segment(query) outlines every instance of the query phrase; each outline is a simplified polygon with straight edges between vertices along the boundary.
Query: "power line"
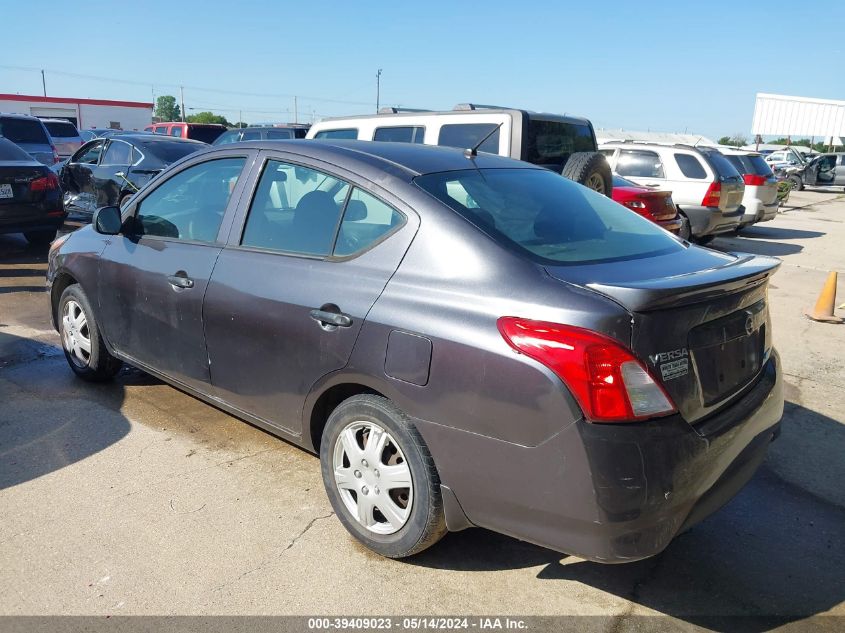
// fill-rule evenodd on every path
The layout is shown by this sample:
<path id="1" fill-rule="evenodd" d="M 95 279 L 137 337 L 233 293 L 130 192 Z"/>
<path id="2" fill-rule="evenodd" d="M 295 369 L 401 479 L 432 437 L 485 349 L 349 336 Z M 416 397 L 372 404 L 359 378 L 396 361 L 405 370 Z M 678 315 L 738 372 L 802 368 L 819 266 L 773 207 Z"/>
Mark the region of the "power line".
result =
<path id="1" fill-rule="evenodd" d="M 223 94 L 241 97 L 245 96 L 263 98 L 276 98 L 291 99 L 295 97 L 309 101 L 350 105 L 371 106 L 370 102 L 344 100 L 304 95 L 295 95 L 291 93 L 258 93 L 227 90 L 174 83 L 143 81 L 135 81 L 127 79 L 105 77 L 47 69 L 43 71 L 56 75 L 74 78 L 125 84 L 147 87 L 151 86 L 183 88 L 201 92 Z M 0 65 L 2 69 L 41 73 L 42 68 L 6 65 Z"/>

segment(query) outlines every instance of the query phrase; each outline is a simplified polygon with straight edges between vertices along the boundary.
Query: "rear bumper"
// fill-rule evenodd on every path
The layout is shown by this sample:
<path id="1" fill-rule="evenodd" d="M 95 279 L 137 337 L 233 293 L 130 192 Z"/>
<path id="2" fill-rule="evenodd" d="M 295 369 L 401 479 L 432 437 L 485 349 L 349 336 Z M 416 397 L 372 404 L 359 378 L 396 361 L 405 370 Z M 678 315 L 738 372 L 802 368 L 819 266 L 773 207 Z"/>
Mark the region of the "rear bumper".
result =
<path id="1" fill-rule="evenodd" d="M 674 234 L 679 234 L 683 224 L 683 218 L 679 215 L 674 218 L 667 220 L 656 220 L 655 222 L 660 226 L 666 230 Z"/>
<path id="2" fill-rule="evenodd" d="M 607 425 L 576 422 L 537 447 L 520 446 L 419 421 L 418 426 L 432 453 L 444 484 L 451 490 L 469 522 L 543 546 L 599 562 L 618 563 L 638 560 L 660 553 L 678 533 L 720 508 L 746 484 L 763 460 L 769 443 L 776 435 L 784 407 L 778 355 L 774 352 L 754 386 L 725 410 L 692 427 L 677 415 L 642 423 Z"/>
<path id="3" fill-rule="evenodd" d="M 725 212 L 718 208 L 697 206 L 684 206 L 680 208 L 690 221 L 691 235 L 698 237 L 734 231 L 738 226 L 742 218 L 742 206 L 729 212 Z"/>
<path id="4" fill-rule="evenodd" d="M 767 204 L 761 200 L 755 198 L 744 203 L 744 211 L 741 220 L 742 224 L 751 224 L 759 222 L 771 220 L 777 215 L 778 203 L 777 198 Z"/>
<path id="5" fill-rule="evenodd" d="M 4 205 L 0 210 L 0 234 L 23 232 L 56 230 L 62 226 L 67 216 L 66 212 L 60 208 L 54 211 L 44 211 L 40 205 Z M 47 213 L 52 213 L 48 217 Z"/>

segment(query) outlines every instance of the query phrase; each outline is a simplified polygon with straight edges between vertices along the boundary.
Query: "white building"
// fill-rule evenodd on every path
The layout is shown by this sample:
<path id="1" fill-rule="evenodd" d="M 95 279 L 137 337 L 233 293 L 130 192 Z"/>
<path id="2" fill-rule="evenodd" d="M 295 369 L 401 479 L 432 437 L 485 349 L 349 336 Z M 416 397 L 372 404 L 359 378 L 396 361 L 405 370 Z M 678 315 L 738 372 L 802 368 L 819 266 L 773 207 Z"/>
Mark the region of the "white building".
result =
<path id="1" fill-rule="evenodd" d="M 41 117 L 63 118 L 72 121 L 79 129 L 108 128 L 131 130 L 142 130 L 152 122 L 153 103 L 91 99 L 66 98 L 8 94 L 0 94 L 0 112 L 26 114 Z"/>

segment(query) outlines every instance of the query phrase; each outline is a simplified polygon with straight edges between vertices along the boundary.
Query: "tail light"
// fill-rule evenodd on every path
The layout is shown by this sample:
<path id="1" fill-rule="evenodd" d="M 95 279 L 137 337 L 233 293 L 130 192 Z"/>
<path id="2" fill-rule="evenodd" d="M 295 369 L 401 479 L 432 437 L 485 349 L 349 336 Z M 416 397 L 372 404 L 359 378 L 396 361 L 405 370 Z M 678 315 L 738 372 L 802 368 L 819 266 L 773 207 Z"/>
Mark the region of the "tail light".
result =
<path id="1" fill-rule="evenodd" d="M 750 174 L 744 174 L 743 178 L 745 185 L 760 186 L 765 185 L 768 177 L 764 175 Z"/>
<path id="2" fill-rule="evenodd" d="M 721 182 L 712 182 L 709 186 L 702 202 L 702 206 L 707 207 L 717 207 L 720 205 L 721 195 Z"/>
<path id="3" fill-rule="evenodd" d="M 637 200 L 631 200 L 623 202 L 624 206 L 634 209 L 644 209 L 648 206 L 644 202 Z"/>
<path id="4" fill-rule="evenodd" d="M 32 192 L 54 190 L 59 188 L 59 180 L 55 173 L 52 172 L 47 175 L 30 181 L 29 187 Z"/>
<path id="5" fill-rule="evenodd" d="M 58 153 L 56 147 L 51 145 L 51 147 L 53 158 L 53 162 L 54 164 L 60 162 L 60 158 Z"/>
<path id="6" fill-rule="evenodd" d="M 674 413 L 676 409 L 669 397 L 632 353 L 619 343 L 601 334 L 582 328 L 515 317 L 503 317 L 498 320 L 498 328 L 505 341 L 518 352 L 525 354 L 549 368 L 567 385 L 588 419 L 593 422 L 618 422 L 639 420 Z"/>

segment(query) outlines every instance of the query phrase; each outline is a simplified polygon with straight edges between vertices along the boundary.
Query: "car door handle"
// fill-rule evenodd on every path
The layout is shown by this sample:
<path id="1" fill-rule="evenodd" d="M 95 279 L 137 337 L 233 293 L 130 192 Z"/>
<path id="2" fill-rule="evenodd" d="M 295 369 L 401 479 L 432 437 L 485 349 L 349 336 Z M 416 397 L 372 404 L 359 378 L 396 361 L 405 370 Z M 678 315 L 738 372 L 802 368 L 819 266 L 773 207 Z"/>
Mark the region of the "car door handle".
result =
<path id="1" fill-rule="evenodd" d="M 167 277 L 169 283 L 175 288 L 187 289 L 194 287 L 194 281 L 186 276 L 176 274 L 178 275 L 171 275 Z"/>
<path id="2" fill-rule="evenodd" d="M 310 310 L 310 317 L 322 324 L 326 324 L 341 327 L 348 327 L 352 325 L 352 319 L 348 314 L 331 312 L 317 309 Z"/>

